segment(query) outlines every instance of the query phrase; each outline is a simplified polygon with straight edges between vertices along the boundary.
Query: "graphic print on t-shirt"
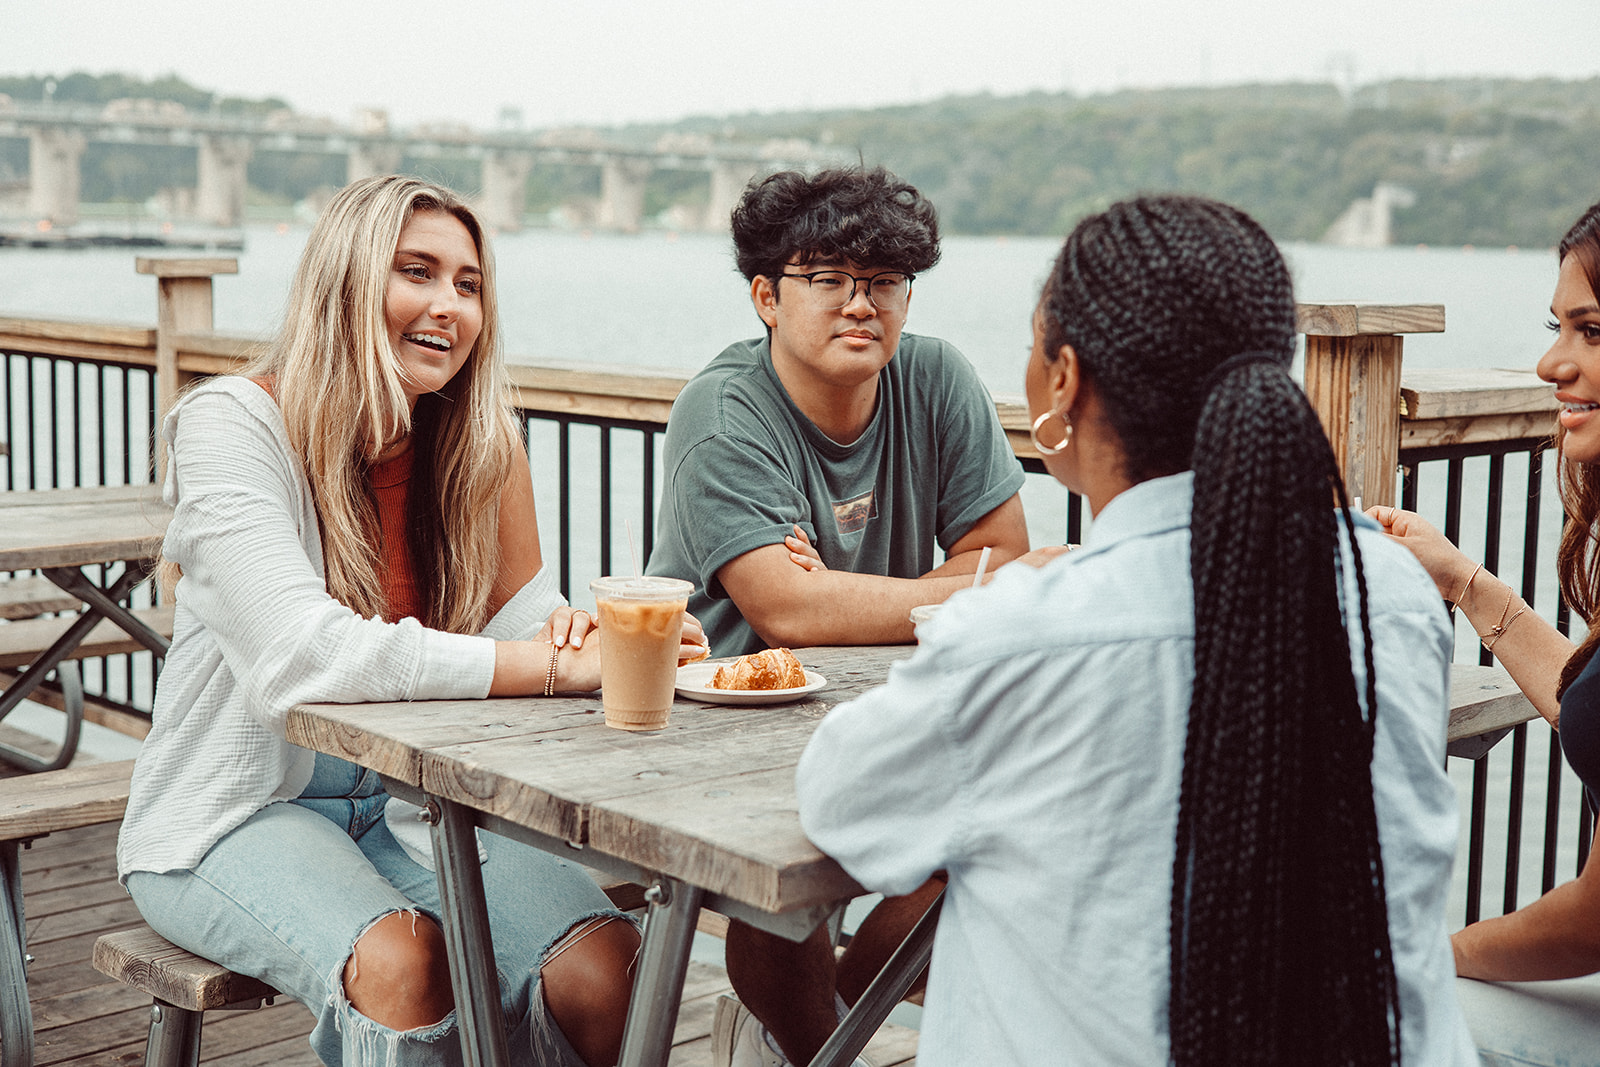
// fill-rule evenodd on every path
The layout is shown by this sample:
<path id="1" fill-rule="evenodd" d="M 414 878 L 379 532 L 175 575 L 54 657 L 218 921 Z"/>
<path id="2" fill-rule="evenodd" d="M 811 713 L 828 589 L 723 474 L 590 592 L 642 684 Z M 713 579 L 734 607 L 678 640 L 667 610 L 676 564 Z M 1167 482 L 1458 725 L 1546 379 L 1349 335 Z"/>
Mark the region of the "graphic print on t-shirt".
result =
<path id="1" fill-rule="evenodd" d="M 844 501 L 834 502 L 832 506 L 838 530 L 841 534 L 849 534 L 858 532 L 864 529 L 869 521 L 877 517 L 874 491 L 870 491 Z"/>

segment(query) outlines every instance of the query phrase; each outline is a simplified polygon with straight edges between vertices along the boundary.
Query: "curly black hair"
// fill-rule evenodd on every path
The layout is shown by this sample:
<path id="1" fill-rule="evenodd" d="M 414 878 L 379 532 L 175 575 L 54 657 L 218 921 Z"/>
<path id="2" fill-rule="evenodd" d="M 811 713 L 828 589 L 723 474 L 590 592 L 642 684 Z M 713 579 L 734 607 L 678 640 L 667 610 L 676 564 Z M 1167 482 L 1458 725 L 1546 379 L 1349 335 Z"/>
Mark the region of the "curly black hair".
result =
<path id="1" fill-rule="evenodd" d="M 937 216 L 933 205 L 912 186 L 881 167 L 827 169 L 812 175 L 789 170 L 751 181 L 731 217 L 738 270 L 751 282 L 758 276 L 777 277 L 792 260 L 804 265 L 819 260 L 835 260 L 916 274 L 932 268 L 940 257 Z"/>
<path id="2" fill-rule="evenodd" d="M 1081 222 L 1066 241 L 1042 296 L 1046 354 L 1070 344 L 1122 447 L 1133 482 L 1193 468 L 1191 564 L 1195 622 L 1194 679 L 1188 718 L 1170 905 L 1170 1059 L 1177 1066 L 1398 1063 L 1399 1011 L 1371 777 L 1376 685 L 1364 580 L 1337 466 L 1316 414 L 1287 372 L 1294 348 L 1295 307 L 1288 269 L 1268 234 L 1244 212 L 1212 200 L 1161 195 L 1122 202 Z M 1364 693 L 1358 691 L 1342 598 L 1340 523 L 1350 548 L 1365 670 Z"/>

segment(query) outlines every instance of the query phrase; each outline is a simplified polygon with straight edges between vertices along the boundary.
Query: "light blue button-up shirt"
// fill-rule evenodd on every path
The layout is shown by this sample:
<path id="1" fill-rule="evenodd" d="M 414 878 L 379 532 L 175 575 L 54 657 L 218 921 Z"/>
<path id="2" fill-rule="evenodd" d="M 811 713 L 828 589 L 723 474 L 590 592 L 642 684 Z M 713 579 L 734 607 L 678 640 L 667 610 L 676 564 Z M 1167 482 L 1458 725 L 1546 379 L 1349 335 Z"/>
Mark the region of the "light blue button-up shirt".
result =
<path id="1" fill-rule="evenodd" d="M 1138 484 L 1111 501 L 1096 518 L 1085 546 L 1041 569 L 1006 567 L 984 588 L 958 594 L 920 632 L 921 646 L 880 688 L 830 713 L 818 729 L 797 770 L 802 822 L 811 838 L 869 889 L 900 895 L 943 868 L 951 877 L 936 940 L 918 1061 L 926 1065 L 1083 1063 L 1151 1066 L 1167 1062 L 1170 886 L 1193 662 L 1193 606 L 1189 566 L 1191 473 Z M 1363 518 L 1359 532 L 1375 649 L 1379 707 L 1373 771 L 1394 958 L 1401 994 L 1403 1056 L 1407 1065 L 1471 1065 L 1477 1061 L 1456 1000 L 1445 912 L 1458 826 L 1455 792 L 1443 771 L 1451 633 L 1436 588 L 1412 557 Z M 1357 655 L 1357 692 L 1364 692 L 1364 665 Z"/>

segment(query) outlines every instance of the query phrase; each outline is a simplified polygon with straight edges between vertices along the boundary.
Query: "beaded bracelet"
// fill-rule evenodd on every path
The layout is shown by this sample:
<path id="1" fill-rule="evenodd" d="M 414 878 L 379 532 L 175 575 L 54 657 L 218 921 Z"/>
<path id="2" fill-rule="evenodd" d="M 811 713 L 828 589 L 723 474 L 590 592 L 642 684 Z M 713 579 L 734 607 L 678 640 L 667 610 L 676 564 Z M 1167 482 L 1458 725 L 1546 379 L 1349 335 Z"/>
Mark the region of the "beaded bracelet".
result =
<path id="1" fill-rule="evenodd" d="M 551 650 L 543 692 L 544 697 L 550 697 L 554 695 L 558 658 L 560 649 L 551 641 Z"/>

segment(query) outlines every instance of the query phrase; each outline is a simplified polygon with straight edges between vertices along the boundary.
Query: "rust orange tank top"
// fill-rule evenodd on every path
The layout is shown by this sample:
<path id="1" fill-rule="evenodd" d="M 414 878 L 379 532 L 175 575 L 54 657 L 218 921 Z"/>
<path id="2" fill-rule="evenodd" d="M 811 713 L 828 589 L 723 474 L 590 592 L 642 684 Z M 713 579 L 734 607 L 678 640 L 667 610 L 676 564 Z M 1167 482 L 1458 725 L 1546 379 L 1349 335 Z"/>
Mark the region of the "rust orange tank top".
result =
<path id="1" fill-rule="evenodd" d="M 404 453 L 369 469 L 368 480 L 377 504 L 380 536 L 380 575 L 386 607 L 384 618 L 391 623 L 407 616 L 424 620 L 423 603 L 417 584 L 405 530 L 409 483 L 413 467 L 414 450 L 408 448 Z M 250 379 L 275 399 L 274 381 L 269 375 Z"/>
<path id="2" fill-rule="evenodd" d="M 415 451 L 408 448 L 403 454 L 373 466 L 367 474 L 377 504 L 381 543 L 380 554 L 381 578 L 387 609 L 384 616 L 390 623 L 406 617 L 425 619 L 423 600 L 418 586 L 405 531 L 408 493 Z"/>

